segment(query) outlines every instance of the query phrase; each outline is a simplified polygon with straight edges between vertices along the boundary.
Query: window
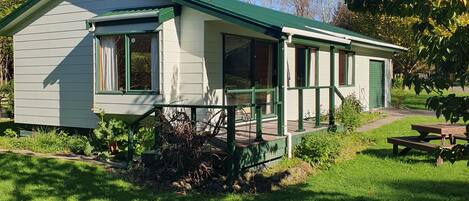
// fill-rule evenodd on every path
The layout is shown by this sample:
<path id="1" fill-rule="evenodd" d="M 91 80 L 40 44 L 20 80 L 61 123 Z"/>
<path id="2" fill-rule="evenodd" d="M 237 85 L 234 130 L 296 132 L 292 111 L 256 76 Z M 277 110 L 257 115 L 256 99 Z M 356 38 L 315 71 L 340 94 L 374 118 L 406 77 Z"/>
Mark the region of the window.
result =
<path id="1" fill-rule="evenodd" d="M 295 71 L 296 72 L 295 83 L 296 87 L 307 87 L 312 85 L 311 82 L 312 78 L 314 78 L 314 74 L 315 74 L 314 70 L 316 69 L 316 49 L 301 47 L 297 47 L 296 50 L 296 54 L 295 52 L 296 57 L 295 62 L 296 60 Z"/>
<path id="2" fill-rule="evenodd" d="M 342 86 L 350 86 L 354 85 L 355 80 L 354 69 L 354 53 L 352 52 L 348 52 L 340 50 L 339 53 L 339 85 Z"/>
<path id="3" fill-rule="evenodd" d="M 98 72 L 98 90 L 101 92 L 117 92 L 121 93 L 142 92 L 156 92 L 158 88 L 158 38 L 156 33 L 145 33 L 143 34 L 130 34 L 106 36 L 98 36 L 99 51 Z"/>

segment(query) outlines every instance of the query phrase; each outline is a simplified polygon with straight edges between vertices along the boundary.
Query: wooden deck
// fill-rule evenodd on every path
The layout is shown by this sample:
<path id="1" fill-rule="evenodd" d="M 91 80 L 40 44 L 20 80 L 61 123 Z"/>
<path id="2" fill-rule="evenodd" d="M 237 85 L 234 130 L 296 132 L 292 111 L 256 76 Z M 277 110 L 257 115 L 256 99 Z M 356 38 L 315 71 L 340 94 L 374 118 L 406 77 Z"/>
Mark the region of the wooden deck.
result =
<path id="1" fill-rule="evenodd" d="M 256 142 L 256 126 L 255 122 L 251 123 L 236 125 L 236 147 L 247 147 L 251 145 L 279 140 L 286 139 L 286 136 L 279 136 L 277 133 L 277 120 L 269 120 L 263 122 L 262 127 L 262 134 L 263 142 Z M 327 124 L 323 124 L 318 128 L 315 127 L 315 121 L 304 121 L 304 131 L 300 132 L 297 131 L 298 127 L 298 121 L 288 121 L 288 132 L 295 136 L 327 129 Z M 216 137 L 220 143 L 226 143 L 226 133 L 222 133 Z"/>

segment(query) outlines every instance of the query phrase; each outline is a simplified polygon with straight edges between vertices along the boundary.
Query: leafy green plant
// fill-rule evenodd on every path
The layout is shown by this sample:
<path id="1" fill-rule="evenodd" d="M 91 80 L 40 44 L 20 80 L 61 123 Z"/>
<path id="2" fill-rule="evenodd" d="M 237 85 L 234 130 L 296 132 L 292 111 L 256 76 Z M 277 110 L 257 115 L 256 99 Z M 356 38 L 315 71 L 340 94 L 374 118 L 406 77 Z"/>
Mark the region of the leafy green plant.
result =
<path id="1" fill-rule="evenodd" d="M 100 120 L 97 126 L 93 132 L 96 139 L 102 148 L 104 147 L 105 150 L 112 154 L 115 154 L 119 152 L 119 146 L 123 144 L 127 139 L 127 125 L 123 121 L 115 119 L 111 119 L 107 122 L 104 118 L 104 113 L 100 113 Z"/>
<path id="2" fill-rule="evenodd" d="M 329 168 L 338 158 L 340 154 L 341 148 L 341 141 L 338 134 L 326 133 L 321 133 L 319 134 L 315 134 L 309 135 L 302 139 L 301 143 L 297 146 L 295 151 L 295 155 L 315 167 L 322 168 Z"/>
<path id="3" fill-rule="evenodd" d="M 361 113 L 363 107 L 362 106 L 359 100 L 353 95 L 349 95 L 351 96 L 346 97 L 338 110 L 336 114 L 339 121 L 342 123 L 345 128 L 345 132 L 348 133 L 353 133 L 360 125 L 360 111 Z"/>
<path id="4" fill-rule="evenodd" d="M 67 145 L 70 151 L 77 154 L 83 154 L 87 156 L 88 156 L 92 155 L 93 148 L 90 143 L 87 137 L 83 136 L 72 136 L 70 137 L 69 137 Z"/>
<path id="5" fill-rule="evenodd" d="M 406 95 L 405 91 L 406 90 L 401 87 L 393 87 L 391 90 L 391 95 L 393 98 L 392 105 L 397 108 L 402 108 L 403 104 L 405 100 L 405 95 Z"/>
<path id="6" fill-rule="evenodd" d="M 18 137 L 18 134 L 13 129 L 9 128 L 5 130 L 3 134 L 4 134 L 4 136 L 12 138 L 14 138 Z"/>
<path id="7" fill-rule="evenodd" d="M 134 151 L 135 155 L 139 156 L 143 154 L 145 152 L 143 151 L 149 150 L 152 148 L 153 148 L 155 140 L 155 135 L 154 128 L 141 127 L 134 137 L 135 142 L 134 145 Z"/>

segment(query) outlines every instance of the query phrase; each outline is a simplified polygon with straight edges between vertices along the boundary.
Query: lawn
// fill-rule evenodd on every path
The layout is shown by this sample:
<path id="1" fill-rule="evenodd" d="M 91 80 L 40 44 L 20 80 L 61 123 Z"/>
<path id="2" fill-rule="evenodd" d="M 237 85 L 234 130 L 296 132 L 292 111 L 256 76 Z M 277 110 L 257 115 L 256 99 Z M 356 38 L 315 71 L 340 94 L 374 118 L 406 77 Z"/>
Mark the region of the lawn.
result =
<path id="1" fill-rule="evenodd" d="M 154 194 L 147 190 L 138 188 L 129 183 L 111 176 L 104 169 L 82 163 L 43 159 L 7 154 L 0 155 L 0 195 L 0 200 L 176 200 L 299 200 L 442 200 L 466 200 L 469 195 L 469 169 L 464 161 L 458 162 L 454 165 L 447 163 L 439 167 L 434 167 L 434 159 L 421 152 L 412 152 L 406 157 L 392 157 L 392 147 L 386 143 L 386 136 L 417 135 L 409 129 L 411 123 L 427 123 L 439 121 L 434 118 L 428 117 L 410 117 L 362 134 L 375 140 L 375 144 L 357 155 L 355 159 L 342 162 L 309 178 L 305 184 L 294 186 L 272 193 L 266 193 L 255 196 L 243 195 L 206 196 L 197 194 L 192 194 L 186 197 L 177 196 L 173 193 Z"/>
<path id="2" fill-rule="evenodd" d="M 418 96 L 413 89 L 410 90 L 404 90 L 404 100 L 402 101 L 402 105 L 404 108 L 413 109 L 419 109 L 423 110 L 426 109 L 426 102 L 428 98 L 437 95 L 436 93 L 431 93 L 429 94 L 425 92 L 421 92 Z M 444 94 L 449 94 L 454 93 L 458 96 L 469 96 L 469 92 L 468 91 L 464 92 L 459 92 L 445 91 Z M 391 96 L 392 102 L 394 106 L 397 101 L 397 98 L 394 92 Z"/>

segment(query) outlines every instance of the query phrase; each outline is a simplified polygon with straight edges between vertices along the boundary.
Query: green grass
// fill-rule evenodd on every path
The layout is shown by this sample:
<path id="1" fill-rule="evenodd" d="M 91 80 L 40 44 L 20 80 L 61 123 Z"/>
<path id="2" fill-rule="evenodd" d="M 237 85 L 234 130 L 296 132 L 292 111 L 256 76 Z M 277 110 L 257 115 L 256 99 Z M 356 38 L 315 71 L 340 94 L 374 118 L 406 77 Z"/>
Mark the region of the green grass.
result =
<path id="1" fill-rule="evenodd" d="M 375 143 L 351 160 L 344 161 L 327 170 L 321 171 L 308 179 L 306 183 L 289 187 L 273 193 L 264 193 L 256 196 L 250 195 L 237 195 L 229 194 L 221 196 L 207 196 L 193 193 L 186 197 L 177 196 L 173 193 L 166 193 L 154 194 L 147 190 L 138 188 L 129 183 L 111 176 L 104 169 L 82 163 L 60 161 L 7 154 L 0 155 L 0 195 L 0 200 L 267 200 L 369 200 L 427 200 L 431 201 L 442 200 L 466 200 L 469 195 L 469 170 L 464 160 L 454 164 L 446 163 L 442 166 L 436 167 L 433 158 L 422 152 L 412 151 L 405 157 L 392 157 L 392 146 L 386 142 L 386 137 L 418 134 L 410 129 L 411 123 L 428 123 L 440 121 L 430 117 L 410 117 L 362 134 L 367 138 L 373 139 Z M 295 163 L 285 162 L 285 167 Z"/>
<path id="2" fill-rule="evenodd" d="M 426 100 L 430 97 L 437 95 L 437 93 L 431 93 L 429 94 L 425 92 L 421 92 L 418 96 L 413 89 L 409 90 L 404 90 L 404 99 L 402 103 L 403 108 L 414 109 L 418 109 L 422 110 L 426 109 L 425 104 L 426 106 Z M 447 94 L 454 93 L 458 96 L 469 96 L 469 92 L 457 92 L 445 91 L 444 94 Z M 392 102 L 393 103 L 397 102 L 397 98 L 394 92 L 391 96 Z"/>
<path id="3" fill-rule="evenodd" d="M 385 117 L 386 117 L 386 114 L 381 112 L 363 112 L 361 113 L 360 114 L 360 125 L 362 125 L 376 121 Z"/>

